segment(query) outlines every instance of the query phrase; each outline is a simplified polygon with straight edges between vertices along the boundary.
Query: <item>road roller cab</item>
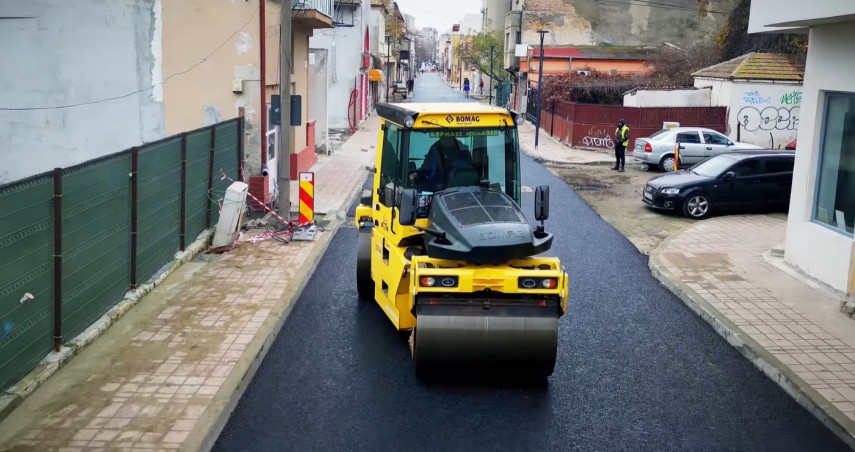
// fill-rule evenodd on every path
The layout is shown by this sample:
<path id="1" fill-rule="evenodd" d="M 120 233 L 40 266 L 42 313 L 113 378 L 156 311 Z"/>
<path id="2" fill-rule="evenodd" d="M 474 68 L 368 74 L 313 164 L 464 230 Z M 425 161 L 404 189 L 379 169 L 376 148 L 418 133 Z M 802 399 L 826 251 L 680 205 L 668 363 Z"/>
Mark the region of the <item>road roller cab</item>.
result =
<path id="1" fill-rule="evenodd" d="M 554 237 L 543 227 L 549 211 L 548 185 L 535 189 L 535 220 L 540 223 L 532 230 L 520 208 L 522 191 L 516 118 L 509 110 L 473 103 L 454 104 L 383 104 L 376 107 L 382 123 L 371 194 L 364 197 L 355 214 L 360 233 L 357 254 L 357 287 L 361 300 L 375 300 L 398 330 L 410 331 L 414 359 L 419 375 L 450 368 L 532 374 L 536 376 L 551 376 L 557 352 L 558 319 L 566 312 L 569 279 L 558 258 L 538 256 L 550 248 Z"/>

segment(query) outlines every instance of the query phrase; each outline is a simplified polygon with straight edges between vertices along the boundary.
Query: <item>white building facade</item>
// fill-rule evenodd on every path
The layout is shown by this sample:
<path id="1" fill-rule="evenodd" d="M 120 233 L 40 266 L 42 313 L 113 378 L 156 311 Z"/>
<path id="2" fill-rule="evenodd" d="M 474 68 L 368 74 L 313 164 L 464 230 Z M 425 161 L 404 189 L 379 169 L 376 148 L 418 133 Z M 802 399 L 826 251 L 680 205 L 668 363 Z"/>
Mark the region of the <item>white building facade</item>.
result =
<path id="1" fill-rule="evenodd" d="M 788 221 L 785 254 L 786 261 L 811 277 L 843 294 L 855 295 L 855 241 L 852 234 L 855 229 L 855 77 L 855 46 L 855 2 L 836 0 L 752 0 L 748 33 L 773 32 L 805 32 L 809 34 L 808 52 L 802 94 L 796 160 Z"/>

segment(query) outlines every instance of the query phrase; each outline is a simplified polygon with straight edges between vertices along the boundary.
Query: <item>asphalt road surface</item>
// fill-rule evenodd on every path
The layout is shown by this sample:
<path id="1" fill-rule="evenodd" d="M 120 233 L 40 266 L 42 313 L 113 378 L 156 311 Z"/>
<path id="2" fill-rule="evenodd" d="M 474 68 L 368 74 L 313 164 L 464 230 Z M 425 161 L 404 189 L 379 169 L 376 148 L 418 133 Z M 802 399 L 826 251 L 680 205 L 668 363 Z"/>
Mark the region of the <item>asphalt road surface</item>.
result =
<path id="1" fill-rule="evenodd" d="M 375 451 L 396 450 L 416 451 L 713 450 L 845 450 L 845 446 L 826 428 L 744 358 L 649 274 L 647 258 L 589 208 L 568 186 L 530 158 L 523 157 L 523 183 L 530 186 L 545 183 L 551 185 L 551 216 L 546 225 L 556 236 L 552 251 L 567 265 L 571 280 L 569 312 L 560 322 L 558 363 L 548 384 L 531 386 L 488 381 L 432 384 L 421 383 L 415 377 L 405 334 L 396 332 L 377 305 L 357 300 L 354 272 L 357 231 L 353 226 L 340 229 L 216 444 L 215 450 Z M 418 78 L 414 101 L 447 101 L 461 98 L 433 73 Z M 524 210 L 530 215 L 532 193 L 524 193 Z"/>

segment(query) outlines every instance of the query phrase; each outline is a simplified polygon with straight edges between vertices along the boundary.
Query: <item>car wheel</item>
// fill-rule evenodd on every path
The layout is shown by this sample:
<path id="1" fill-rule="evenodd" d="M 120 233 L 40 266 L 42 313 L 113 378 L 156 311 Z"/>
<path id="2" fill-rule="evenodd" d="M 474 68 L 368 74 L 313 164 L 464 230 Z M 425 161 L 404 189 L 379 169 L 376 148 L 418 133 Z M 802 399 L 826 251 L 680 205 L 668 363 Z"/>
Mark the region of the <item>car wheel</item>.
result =
<path id="1" fill-rule="evenodd" d="M 689 218 L 698 220 L 706 218 L 712 213 L 712 205 L 711 201 L 707 195 L 702 193 L 693 193 L 686 198 L 683 204 L 683 215 Z"/>
<path id="2" fill-rule="evenodd" d="M 659 166 L 662 170 L 666 172 L 670 172 L 674 171 L 674 166 L 675 160 L 673 155 L 665 155 L 660 161 Z"/>

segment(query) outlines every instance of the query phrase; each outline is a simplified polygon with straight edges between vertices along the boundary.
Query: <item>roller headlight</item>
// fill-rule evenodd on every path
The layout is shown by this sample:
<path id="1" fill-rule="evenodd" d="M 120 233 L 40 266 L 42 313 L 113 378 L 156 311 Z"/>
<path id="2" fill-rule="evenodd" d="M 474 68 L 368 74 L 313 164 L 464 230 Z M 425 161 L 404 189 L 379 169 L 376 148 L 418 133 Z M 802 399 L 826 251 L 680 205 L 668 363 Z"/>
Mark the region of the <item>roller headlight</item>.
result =
<path id="1" fill-rule="evenodd" d="M 458 286 L 458 278 L 453 276 L 425 276 L 420 279 L 420 286 L 425 287 L 436 287 L 453 288 Z"/>
<path id="2" fill-rule="evenodd" d="M 405 121 L 404 119 L 404 124 L 406 128 L 412 128 L 414 124 L 414 119 L 411 117 L 406 117 Z"/>
<path id="3" fill-rule="evenodd" d="M 557 286 L 557 278 L 535 278 L 525 277 L 519 279 L 518 287 L 524 289 L 555 289 Z"/>

